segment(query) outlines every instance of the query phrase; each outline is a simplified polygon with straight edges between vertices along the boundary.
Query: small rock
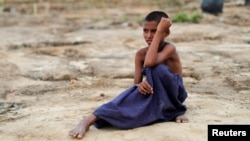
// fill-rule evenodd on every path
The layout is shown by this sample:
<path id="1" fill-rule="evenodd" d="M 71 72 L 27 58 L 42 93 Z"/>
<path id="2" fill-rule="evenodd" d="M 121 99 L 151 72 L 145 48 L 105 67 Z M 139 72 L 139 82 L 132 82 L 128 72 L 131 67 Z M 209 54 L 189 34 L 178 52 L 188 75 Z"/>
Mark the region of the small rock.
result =
<path id="1" fill-rule="evenodd" d="M 101 93 L 100 96 L 103 97 L 106 95 L 103 93 Z"/>

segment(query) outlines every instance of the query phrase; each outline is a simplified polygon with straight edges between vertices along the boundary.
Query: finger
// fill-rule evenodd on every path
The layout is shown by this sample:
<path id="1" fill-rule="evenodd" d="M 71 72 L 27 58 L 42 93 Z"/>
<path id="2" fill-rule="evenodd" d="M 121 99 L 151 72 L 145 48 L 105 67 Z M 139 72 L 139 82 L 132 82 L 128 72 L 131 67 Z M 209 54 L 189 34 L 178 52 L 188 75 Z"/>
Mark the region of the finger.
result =
<path id="1" fill-rule="evenodd" d="M 142 86 L 139 87 L 139 92 L 142 94 L 146 95 L 147 93 L 146 89 Z"/>
<path id="2" fill-rule="evenodd" d="M 138 86 L 138 90 L 142 95 L 143 93 L 143 89 L 142 91 L 141 86 Z"/>
<path id="3" fill-rule="evenodd" d="M 153 89 L 150 84 L 146 81 L 145 82 L 145 87 L 147 91 L 147 93 L 153 93 Z"/>
<path id="4" fill-rule="evenodd" d="M 141 93 L 144 94 L 150 94 L 152 92 L 143 87 L 142 89 L 141 87 Z"/>
<path id="5" fill-rule="evenodd" d="M 143 93 L 148 94 L 152 93 L 151 92 L 150 87 L 149 88 L 150 84 L 149 86 L 145 80 L 143 84 L 142 82 L 141 88 L 143 92 Z"/>
<path id="6" fill-rule="evenodd" d="M 142 89 L 142 94 L 146 95 L 147 94 L 147 90 L 143 87 L 142 87 L 141 91 Z"/>
<path id="7" fill-rule="evenodd" d="M 168 17 L 167 20 L 169 23 L 169 28 L 172 24 L 172 22 Z"/>
<path id="8" fill-rule="evenodd" d="M 163 22 L 166 22 L 169 28 L 172 24 L 172 21 L 168 18 L 163 17 L 165 18 L 161 19 L 165 21 Z"/>

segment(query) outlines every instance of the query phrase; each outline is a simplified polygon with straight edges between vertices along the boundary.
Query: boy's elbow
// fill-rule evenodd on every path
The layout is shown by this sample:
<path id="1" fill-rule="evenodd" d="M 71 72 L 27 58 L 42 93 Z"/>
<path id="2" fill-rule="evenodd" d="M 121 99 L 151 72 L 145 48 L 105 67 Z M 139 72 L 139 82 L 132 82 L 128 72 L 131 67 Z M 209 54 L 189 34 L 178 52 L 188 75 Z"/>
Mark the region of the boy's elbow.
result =
<path id="1" fill-rule="evenodd" d="M 144 67 L 152 67 L 156 64 L 155 63 L 151 61 L 147 61 L 145 62 L 144 63 Z"/>

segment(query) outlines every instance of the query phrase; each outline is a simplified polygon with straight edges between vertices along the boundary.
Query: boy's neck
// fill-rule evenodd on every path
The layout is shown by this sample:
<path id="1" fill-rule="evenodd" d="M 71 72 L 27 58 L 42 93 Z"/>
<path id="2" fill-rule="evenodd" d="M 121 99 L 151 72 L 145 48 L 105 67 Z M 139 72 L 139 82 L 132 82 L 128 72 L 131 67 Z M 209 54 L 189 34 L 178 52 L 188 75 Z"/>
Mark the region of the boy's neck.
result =
<path id="1" fill-rule="evenodd" d="M 166 42 L 165 41 L 161 41 L 163 42 L 160 42 L 158 49 L 158 52 L 162 51 L 162 50 L 165 46 Z"/>

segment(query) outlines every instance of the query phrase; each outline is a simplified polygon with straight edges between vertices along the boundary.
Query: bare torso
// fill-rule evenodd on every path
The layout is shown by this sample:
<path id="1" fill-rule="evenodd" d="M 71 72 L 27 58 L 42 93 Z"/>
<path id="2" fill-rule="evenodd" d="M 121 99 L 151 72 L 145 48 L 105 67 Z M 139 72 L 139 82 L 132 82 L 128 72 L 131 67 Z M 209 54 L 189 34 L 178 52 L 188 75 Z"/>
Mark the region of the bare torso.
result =
<path id="1" fill-rule="evenodd" d="M 179 57 L 176 51 L 170 58 L 166 60 L 165 64 L 170 68 L 171 72 L 175 74 L 180 74 L 178 75 L 182 76 L 182 70 L 181 66 L 182 68 L 181 63 Z"/>
<path id="2" fill-rule="evenodd" d="M 175 51 L 162 63 L 168 66 L 173 74 L 180 74 L 178 75 L 182 76 L 182 67 L 180 59 L 178 53 Z M 140 50 L 141 54 L 140 52 L 141 57 L 139 57 L 143 60 L 141 62 L 142 64 L 145 62 L 143 62 L 145 59 L 146 54 L 148 49 L 148 47 L 144 47 L 146 48 L 143 48 Z M 161 51 L 160 49 L 159 53 Z M 163 46 L 166 47 L 168 46 Z"/>

